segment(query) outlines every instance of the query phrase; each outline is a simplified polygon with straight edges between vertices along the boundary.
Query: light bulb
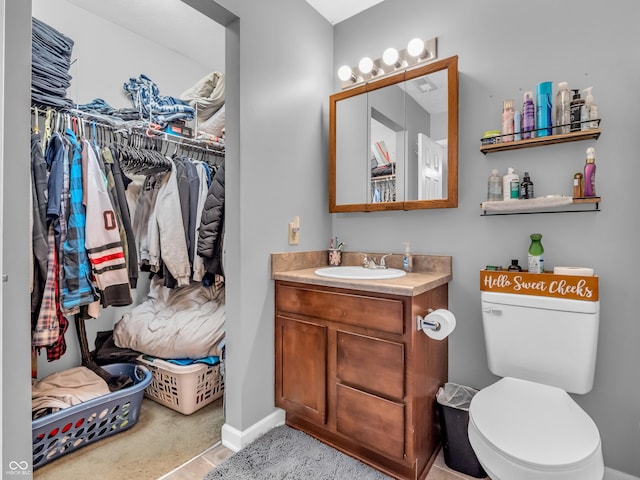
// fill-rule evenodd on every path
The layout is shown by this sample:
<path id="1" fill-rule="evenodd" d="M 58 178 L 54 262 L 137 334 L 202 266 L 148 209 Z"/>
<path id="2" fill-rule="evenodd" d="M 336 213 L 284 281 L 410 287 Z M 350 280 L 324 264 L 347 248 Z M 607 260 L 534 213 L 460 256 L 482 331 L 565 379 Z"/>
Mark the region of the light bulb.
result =
<path id="1" fill-rule="evenodd" d="M 346 81 L 350 79 L 351 79 L 352 81 L 354 76 L 351 68 L 347 65 L 342 65 L 338 70 L 338 78 L 343 81 Z"/>
<path id="2" fill-rule="evenodd" d="M 373 70 L 374 66 L 372 59 L 368 57 L 363 57 L 360 61 L 358 67 L 360 71 L 364 74 L 368 74 L 369 73 Z"/>
<path id="3" fill-rule="evenodd" d="M 391 47 L 386 49 L 383 53 L 383 60 L 386 65 L 396 65 L 399 59 L 399 55 L 398 51 L 394 48 Z"/>
<path id="4" fill-rule="evenodd" d="M 408 54 L 414 57 L 419 57 L 423 52 L 425 48 L 423 39 L 417 38 L 413 38 L 408 44 L 407 49 Z"/>

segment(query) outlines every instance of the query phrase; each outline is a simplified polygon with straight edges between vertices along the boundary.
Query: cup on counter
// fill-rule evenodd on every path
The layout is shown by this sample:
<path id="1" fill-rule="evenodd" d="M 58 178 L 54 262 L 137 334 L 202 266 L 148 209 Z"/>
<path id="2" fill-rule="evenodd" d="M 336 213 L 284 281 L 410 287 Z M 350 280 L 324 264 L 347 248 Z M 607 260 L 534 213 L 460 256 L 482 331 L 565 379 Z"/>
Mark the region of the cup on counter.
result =
<path id="1" fill-rule="evenodd" d="M 342 251 L 339 249 L 329 249 L 328 252 L 328 262 L 329 266 L 340 266 L 342 262 Z"/>

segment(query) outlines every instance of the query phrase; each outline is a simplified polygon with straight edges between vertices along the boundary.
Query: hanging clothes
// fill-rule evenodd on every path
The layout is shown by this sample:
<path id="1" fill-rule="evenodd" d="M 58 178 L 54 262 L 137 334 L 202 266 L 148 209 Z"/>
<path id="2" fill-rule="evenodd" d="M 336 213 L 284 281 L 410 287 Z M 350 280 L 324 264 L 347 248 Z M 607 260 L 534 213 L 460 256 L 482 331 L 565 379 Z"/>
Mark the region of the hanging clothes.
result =
<path id="1" fill-rule="evenodd" d="M 95 283 L 100 293 L 100 299 L 103 307 L 114 306 L 125 306 L 132 303 L 129 280 L 116 214 L 109 196 L 107 180 L 99 165 L 95 152 L 87 140 L 82 140 L 82 158 L 86 157 L 86 171 L 82 171 L 86 178 L 86 206 L 85 243 Z"/>
<path id="2" fill-rule="evenodd" d="M 85 244 L 86 211 L 83 204 L 82 171 L 82 148 L 76 137 L 75 133 L 70 129 L 66 129 L 65 136 L 72 144 L 72 153 L 69 165 L 69 209 L 67 227 L 67 236 L 63 244 L 63 267 L 64 271 L 61 301 L 63 309 L 69 312 L 76 313 L 79 306 L 91 304 L 98 299 L 90 278 L 91 273 L 89 260 Z"/>
<path id="3" fill-rule="evenodd" d="M 225 169 L 223 161 L 217 169 L 208 192 L 202 213 L 197 252 L 204 260 L 204 264 L 205 270 L 209 277 L 213 277 L 217 274 L 224 275 L 222 264 L 224 228 L 225 196 Z"/>

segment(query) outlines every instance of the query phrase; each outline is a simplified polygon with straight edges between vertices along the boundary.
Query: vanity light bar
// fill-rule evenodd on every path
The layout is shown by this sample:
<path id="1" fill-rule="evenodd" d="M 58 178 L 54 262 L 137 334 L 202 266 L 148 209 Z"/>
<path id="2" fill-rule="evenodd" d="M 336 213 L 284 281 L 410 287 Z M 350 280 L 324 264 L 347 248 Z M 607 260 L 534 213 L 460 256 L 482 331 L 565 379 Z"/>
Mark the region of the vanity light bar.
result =
<path id="1" fill-rule="evenodd" d="M 356 68 L 346 65 L 341 66 L 338 70 L 338 76 L 342 83 L 340 88 L 347 89 L 365 83 L 402 70 L 406 70 L 437 58 L 437 40 L 435 36 L 434 38 L 424 41 L 418 38 L 412 39 L 408 44 L 407 48 L 399 51 L 393 48 L 389 48 L 385 50 L 381 58 L 373 60 L 369 57 L 363 57 Z"/>

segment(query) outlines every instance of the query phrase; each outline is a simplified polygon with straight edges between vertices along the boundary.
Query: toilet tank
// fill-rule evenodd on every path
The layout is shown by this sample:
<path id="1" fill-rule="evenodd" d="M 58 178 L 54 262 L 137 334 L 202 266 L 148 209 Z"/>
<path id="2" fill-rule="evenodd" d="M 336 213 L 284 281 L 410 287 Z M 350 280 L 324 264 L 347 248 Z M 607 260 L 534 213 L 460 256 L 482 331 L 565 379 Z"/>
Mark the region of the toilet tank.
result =
<path id="1" fill-rule="evenodd" d="M 592 389 L 596 358 L 599 321 L 599 302 L 481 291 L 483 323 L 489 370 L 494 374 L 503 377 L 513 377 L 559 387 L 568 392 L 582 394 Z"/>

